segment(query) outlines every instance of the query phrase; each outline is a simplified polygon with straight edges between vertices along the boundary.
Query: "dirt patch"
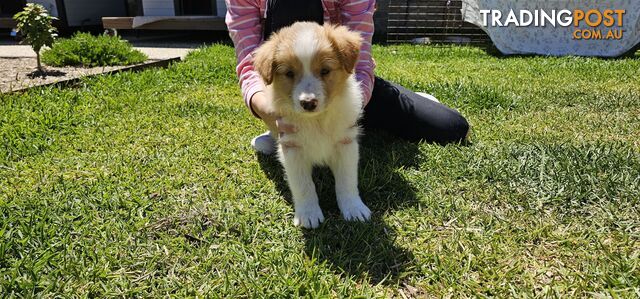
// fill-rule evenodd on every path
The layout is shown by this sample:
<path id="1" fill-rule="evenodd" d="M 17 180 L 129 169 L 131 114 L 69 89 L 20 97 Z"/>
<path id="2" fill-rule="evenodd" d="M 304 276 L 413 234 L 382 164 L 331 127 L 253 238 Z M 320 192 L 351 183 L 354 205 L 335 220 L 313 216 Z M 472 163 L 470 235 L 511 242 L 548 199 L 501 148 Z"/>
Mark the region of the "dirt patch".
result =
<path id="1" fill-rule="evenodd" d="M 18 90 L 30 87 L 52 83 L 84 76 L 98 74 L 124 68 L 126 66 L 96 67 L 91 68 L 75 67 L 55 67 L 45 66 L 46 72 L 42 74 L 35 72 L 36 58 L 27 58 L 23 57 L 9 58 L 4 57 L 0 59 L 0 93 L 4 93 Z"/>

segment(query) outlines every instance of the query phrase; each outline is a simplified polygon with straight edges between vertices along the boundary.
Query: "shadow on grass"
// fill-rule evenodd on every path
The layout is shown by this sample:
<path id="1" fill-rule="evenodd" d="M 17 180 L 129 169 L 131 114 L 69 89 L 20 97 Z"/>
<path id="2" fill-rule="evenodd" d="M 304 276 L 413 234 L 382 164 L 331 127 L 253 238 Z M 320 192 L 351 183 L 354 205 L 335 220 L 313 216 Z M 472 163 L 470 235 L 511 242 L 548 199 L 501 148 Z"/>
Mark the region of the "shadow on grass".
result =
<path id="1" fill-rule="evenodd" d="M 27 74 L 27 77 L 32 78 L 30 79 L 41 77 L 41 78 L 45 78 L 49 76 L 56 77 L 65 76 L 66 74 L 67 73 L 57 70 L 47 70 L 41 71 L 37 70 Z"/>
<path id="2" fill-rule="evenodd" d="M 341 216 L 335 199 L 334 180 L 331 172 L 327 167 L 315 169 L 313 177 L 320 201 L 326 219 L 319 229 L 303 231 L 307 254 L 312 258 L 332 266 L 336 272 L 350 276 L 357 280 L 364 280 L 374 284 L 393 284 L 407 276 L 407 272 L 411 272 L 414 258 L 412 253 L 395 245 L 396 234 L 393 228 L 384 221 L 383 214 L 417 202 L 414 189 L 398 172 L 399 168 L 415 167 L 419 153 L 417 144 L 393 138 L 383 134 L 376 133 L 361 138 L 359 174 L 359 185 L 362 198 L 372 211 L 372 220 L 365 223 L 345 221 Z M 291 196 L 282 167 L 276 157 L 257 154 L 259 162 L 266 175 L 275 183 L 280 194 L 291 203 Z"/>

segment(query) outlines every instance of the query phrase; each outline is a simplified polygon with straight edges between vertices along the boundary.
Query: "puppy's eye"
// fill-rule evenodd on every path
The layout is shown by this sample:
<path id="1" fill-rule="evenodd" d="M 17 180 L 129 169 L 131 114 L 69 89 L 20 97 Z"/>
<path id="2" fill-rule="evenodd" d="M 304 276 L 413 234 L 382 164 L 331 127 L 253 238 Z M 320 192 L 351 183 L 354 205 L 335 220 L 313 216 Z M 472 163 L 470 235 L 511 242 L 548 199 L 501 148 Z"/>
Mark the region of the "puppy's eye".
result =
<path id="1" fill-rule="evenodd" d="M 330 73 L 330 69 L 324 68 L 323 68 L 320 73 L 323 76 L 328 75 Z"/>
<path id="2" fill-rule="evenodd" d="M 293 71 L 289 71 L 285 73 L 285 76 L 289 78 L 293 78 L 294 77 L 294 73 Z"/>

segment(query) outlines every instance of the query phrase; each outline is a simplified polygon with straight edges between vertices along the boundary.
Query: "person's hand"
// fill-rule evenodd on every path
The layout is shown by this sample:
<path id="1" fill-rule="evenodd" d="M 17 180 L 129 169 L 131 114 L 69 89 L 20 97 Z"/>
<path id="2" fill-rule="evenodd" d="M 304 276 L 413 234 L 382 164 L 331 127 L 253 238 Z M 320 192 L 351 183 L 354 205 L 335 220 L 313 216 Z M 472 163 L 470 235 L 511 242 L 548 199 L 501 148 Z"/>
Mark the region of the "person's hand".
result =
<path id="1" fill-rule="evenodd" d="M 281 138 L 284 134 L 297 133 L 297 128 L 293 125 L 286 123 L 273 109 L 269 99 L 265 96 L 263 92 L 256 92 L 250 100 L 250 105 L 253 110 L 263 121 L 272 132 L 277 132 Z"/>

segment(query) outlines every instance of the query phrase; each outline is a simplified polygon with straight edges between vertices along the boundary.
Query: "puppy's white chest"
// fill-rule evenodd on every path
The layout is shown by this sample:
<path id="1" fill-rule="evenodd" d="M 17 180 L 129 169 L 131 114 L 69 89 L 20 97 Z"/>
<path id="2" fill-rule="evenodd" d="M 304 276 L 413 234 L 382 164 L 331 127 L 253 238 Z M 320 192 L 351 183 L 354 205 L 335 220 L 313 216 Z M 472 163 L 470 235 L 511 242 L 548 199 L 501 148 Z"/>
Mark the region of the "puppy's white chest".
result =
<path id="1" fill-rule="evenodd" d="M 324 128 L 306 124 L 308 125 L 299 125 L 297 133 L 283 136 L 280 143 L 284 150 L 293 150 L 300 151 L 306 159 L 316 165 L 324 165 L 336 155 L 340 146 L 345 145 L 340 141 L 349 140 L 355 140 L 357 136 L 357 128 Z"/>

